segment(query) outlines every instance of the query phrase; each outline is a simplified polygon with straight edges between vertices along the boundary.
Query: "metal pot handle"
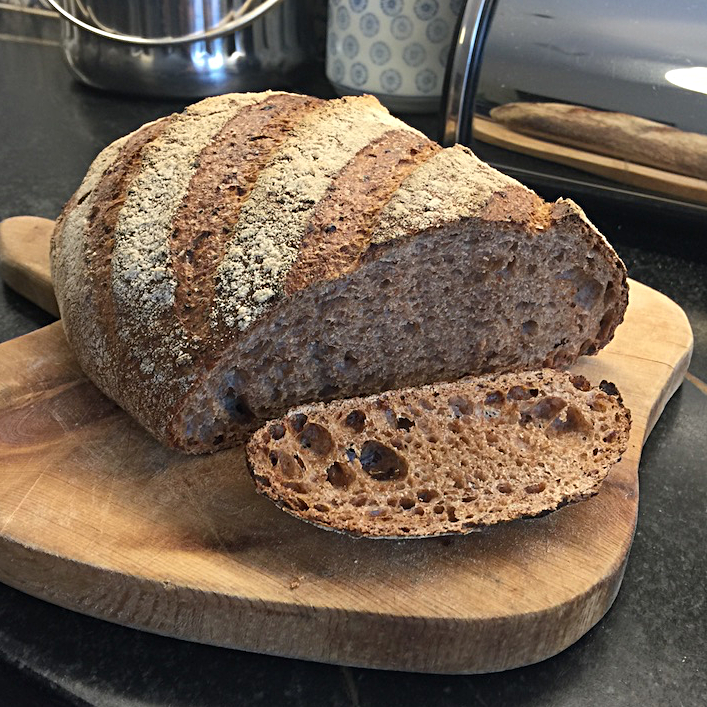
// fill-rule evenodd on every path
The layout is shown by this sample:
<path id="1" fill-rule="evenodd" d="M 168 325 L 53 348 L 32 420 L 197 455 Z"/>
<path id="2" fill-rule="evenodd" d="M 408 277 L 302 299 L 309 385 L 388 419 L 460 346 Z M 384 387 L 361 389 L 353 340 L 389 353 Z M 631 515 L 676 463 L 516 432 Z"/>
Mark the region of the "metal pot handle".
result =
<path id="1" fill-rule="evenodd" d="M 266 12 L 284 0 L 264 0 L 254 9 L 243 14 L 237 13 L 235 18 L 223 21 L 218 25 L 209 29 L 177 37 L 166 37 L 148 38 L 112 32 L 87 23 L 73 15 L 55 0 L 42 0 L 62 16 L 73 24 L 87 31 L 105 38 L 124 43 L 146 46 L 157 46 L 183 44 L 217 38 L 234 32 L 252 23 Z M 250 5 L 252 0 L 246 0 L 241 10 L 245 9 Z"/>

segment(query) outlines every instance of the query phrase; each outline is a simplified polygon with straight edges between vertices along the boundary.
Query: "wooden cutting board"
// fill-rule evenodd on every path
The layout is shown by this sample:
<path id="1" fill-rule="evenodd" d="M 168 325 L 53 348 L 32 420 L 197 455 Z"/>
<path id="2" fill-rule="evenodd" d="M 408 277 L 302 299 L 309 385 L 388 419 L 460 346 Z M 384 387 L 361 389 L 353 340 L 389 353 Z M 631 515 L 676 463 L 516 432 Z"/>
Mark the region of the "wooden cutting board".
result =
<path id="1" fill-rule="evenodd" d="M 396 541 L 355 540 L 301 523 L 256 494 L 247 472 L 242 448 L 196 458 L 163 449 L 89 383 L 77 366 L 58 323 L 0 346 L 0 580 L 37 597 L 92 616 L 168 636 L 271 654 L 376 668 L 454 673 L 495 671 L 532 663 L 551 656 L 576 641 L 606 613 L 619 590 L 637 519 L 639 457 L 644 440 L 686 371 L 692 346 L 691 330 L 683 311 L 665 296 L 632 281 L 629 311 L 613 342 L 598 356 L 582 360 L 575 368 L 597 384 L 603 377 L 618 384 L 634 417 L 630 445 L 622 461 L 613 468 L 596 497 L 539 519 L 518 521 L 462 537 Z"/>

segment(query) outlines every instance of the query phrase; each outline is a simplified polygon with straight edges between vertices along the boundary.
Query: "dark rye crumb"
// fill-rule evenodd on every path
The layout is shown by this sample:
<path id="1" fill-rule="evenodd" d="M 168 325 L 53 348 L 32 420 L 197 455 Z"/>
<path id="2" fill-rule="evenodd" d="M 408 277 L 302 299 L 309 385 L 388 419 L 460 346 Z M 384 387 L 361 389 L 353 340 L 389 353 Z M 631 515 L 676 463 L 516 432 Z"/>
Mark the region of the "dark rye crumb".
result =
<path id="1" fill-rule="evenodd" d="M 248 458 L 257 489 L 287 512 L 325 528 L 373 538 L 416 537 L 466 533 L 496 523 L 542 515 L 595 494 L 606 475 L 627 448 L 631 414 L 622 404 L 617 388 L 604 380 L 599 388 L 592 387 L 584 377 L 545 369 L 534 372 L 468 378 L 458 382 L 394 391 L 374 396 L 302 406 L 257 431 L 247 446 Z"/>

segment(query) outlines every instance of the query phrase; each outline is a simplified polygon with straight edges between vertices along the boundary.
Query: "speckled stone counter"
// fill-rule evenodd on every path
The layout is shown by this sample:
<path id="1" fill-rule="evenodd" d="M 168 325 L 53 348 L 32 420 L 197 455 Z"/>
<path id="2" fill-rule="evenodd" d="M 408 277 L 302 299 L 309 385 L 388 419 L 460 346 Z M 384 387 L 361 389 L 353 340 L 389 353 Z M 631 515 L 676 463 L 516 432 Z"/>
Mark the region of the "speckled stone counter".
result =
<path id="1" fill-rule="evenodd" d="M 589 707 L 593 705 L 687 707 L 705 704 L 707 693 L 707 313 L 707 265 L 693 255 L 701 249 L 675 223 L 643 244 L 642 225 L 604 217 L 599 208 L 588 215 L 601 224 L 628 266 L 630 276 L 670 296 L 685 309 L 695 333 L 695 352 L 687 379 L 667 407 L 645 447 L 640 469 L 640 507 L 637 531 L 621 592 L 607 616 L 574 646 L 543 663 L 503 673 L 468 677 L 393 673 L 316 664 L 200 645 L 135 631 L 68 611 L 0 585 L 0 705 L 121 705 L 142 706 L 281 705 L 367 707 L 384 705 Z M 78 184 L 92 158 L 108 142 L 149 120 L 182 107 L 184 102 L 139 100 L 102 94 L 72 82 L 50 32 L 41 31 L 38 42 L 11 36 L 0 27 L 0 218 L 23 214 L 54 218 Z M 10 339 L 49 323 L 53 319 L 3 286 L 0 290 L 0 340 Z"/>

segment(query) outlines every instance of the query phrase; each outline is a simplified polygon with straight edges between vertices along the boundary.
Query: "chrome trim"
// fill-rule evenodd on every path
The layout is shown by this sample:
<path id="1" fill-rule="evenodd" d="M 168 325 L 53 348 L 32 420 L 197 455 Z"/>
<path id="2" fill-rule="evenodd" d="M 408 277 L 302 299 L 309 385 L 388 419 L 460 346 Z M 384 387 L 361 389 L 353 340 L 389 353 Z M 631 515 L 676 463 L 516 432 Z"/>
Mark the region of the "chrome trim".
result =
<path id="1" fill-rule="evenodd" d="M 474 94 L 478 78 L 480 59 L 486 33 L 496 0 L 467 0 L 458 28 L 456 40 L 453 46 L 445 80 L 444 101 L 444 113 L 442 133 L 442 144 L 447 147 L 456 143 L 468 144 L 471 135 L 465 137 L 460 119 L 464 115 L 472 115 Z"/>

